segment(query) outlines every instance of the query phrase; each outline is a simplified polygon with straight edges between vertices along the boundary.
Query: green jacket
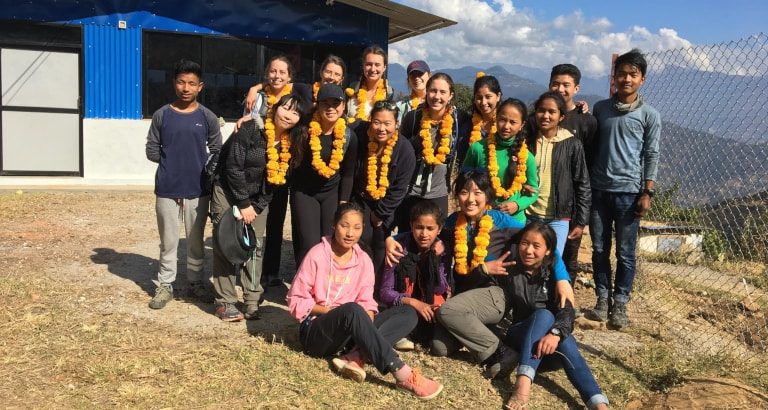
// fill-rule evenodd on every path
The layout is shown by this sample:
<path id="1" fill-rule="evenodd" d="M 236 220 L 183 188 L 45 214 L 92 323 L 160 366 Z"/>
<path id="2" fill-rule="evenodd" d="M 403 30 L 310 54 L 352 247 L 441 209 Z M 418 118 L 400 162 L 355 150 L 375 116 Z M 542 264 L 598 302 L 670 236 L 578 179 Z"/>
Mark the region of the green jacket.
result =
<path id="1" fill-rule="evenodd" d="M 514 201 L 518 206 L 518 211 L 512 216 L 519 222 L 525 223 L 526 219 L 525 213 L 525 209 L 535 202 L 538 196 L 538 175 L 536 167 L 535 157 L 530 151 L 527 159 L 526 180 L 526 184 L 531 186 L 537 191 L 533 194 L 529 195 L 521 195 L 520 191 L 505 199 L 500 199 L 496 198 L 493 202 L 495 206 L 503 202 Z M 472 144 L 470 147 L 463 164 L 463 170 L 480 169 L 487 171 L 487 140 L 483 139 Z M 508 140 L 503 140 L 497 135 L 493 136 L 496 138 L 496 156 L 499 169 L 499 174 L 503 186 L 507 187 L 511 182 L 507 176 L 506 172 L 510 160 L 509 157 L 508 148 L 514 144 L 516 138 L 511 138 Z"/>

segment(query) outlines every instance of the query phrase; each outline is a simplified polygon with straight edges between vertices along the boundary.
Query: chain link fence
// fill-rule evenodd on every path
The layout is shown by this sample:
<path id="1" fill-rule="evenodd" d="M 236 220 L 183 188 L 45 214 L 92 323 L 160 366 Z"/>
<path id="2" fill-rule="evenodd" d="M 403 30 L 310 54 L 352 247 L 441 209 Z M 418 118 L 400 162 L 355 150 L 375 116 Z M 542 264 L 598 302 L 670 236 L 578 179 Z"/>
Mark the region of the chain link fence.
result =
<path id="1" fill-rule="evenodd" d="M 659 176 L 652 210 L 642 223 L 638 245 L 639 260 L 631 318 L 638 325 L 653 329 L 663 338 L 681 347 L 681 353 L 722 359 L 758 370 L 764 368 L 768 354 L 768 213 L 768 129 L 766 122 L 768 99 L 768 35 L 762 34 L 718 45 L 681 48 L 648 54 L 648 73 L 642 91 L 645 100 L 661 113 L 663 123 Z"/>

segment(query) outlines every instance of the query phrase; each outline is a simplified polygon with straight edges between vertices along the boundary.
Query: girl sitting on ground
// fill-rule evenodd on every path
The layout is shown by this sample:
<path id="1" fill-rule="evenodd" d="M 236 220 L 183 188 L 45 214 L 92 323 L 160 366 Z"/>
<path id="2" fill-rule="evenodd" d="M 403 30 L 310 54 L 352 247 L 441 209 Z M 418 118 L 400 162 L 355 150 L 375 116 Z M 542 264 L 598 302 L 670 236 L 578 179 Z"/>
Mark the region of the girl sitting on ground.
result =
<path id="1" fill-rule="evenodd" d="M 361 382 L 366 378 L 365 362 L 370 360 L 382 374 L 392 373 L 396 381 L 397 387 L 408 391 L 421 400 L 435 398 L 443 389 L 442 384 L 421 375 L 419 371 L 408 366 L 399 358 L 388 338 L 388 333 L 397 333 L 400 326 L 394 315 L 385 313 L 374 317 L 377 312 L 377 304 L 373 298 L 374 272 L 371 258 L 357 245 L 363 231 L 363 210 L 355 203 L 346 203 L 339 206 L 334 217 L 334 232 L 330 237 L 326 237 L 309 251 L 298 269 L 287 297 L 288 306 L 292 315 L 300 322 L 299 338 L 305 353 L 314 357 L 325 357 L 346 349 L 346 354 L 332 358 L 332 365 L 342 376 Z"/>
<path id="2" fill-rule="evenodd" d="M 520 353 L 519 363 L 516 373 L 515 391 L 503 408 L 508 409 L 525 409 L 529 400 L 531 385 L 542 359 L 552 359 L 561 361 L 568 377 L 589 409 L 607 409 L 608 400 L 602 392 L 583 357 L 579 353 L 576 342 L 572 334 L 574 318 L 574 309 L 570 301 L 563 307 L 559 306 L 555 297 L 555 288 L 554 259 L 557 240 L 553 229 L 539 220 L 529 224 L 522 230 L 520 240 L 517 246 L 517 263 L 510 269 L 508 290 L 513 314 L 513 324 L 508 331 L 504 342 Z"/>
<path id="3" fill-rule="evenodd" d="M 422 200 L 412 207 L 410 213 L 410 231 L 403 232 L 394 237 L 404 255 L 397 260 L 388 261 L 387 265 L 382 274 L 382 282 L 380 292 L 380 301 L 388 310 L 400 306 L 410 307 L 403 314 L 413 317 L 417 324 L 410 334 L 412 339 L 422 343 L 428 343 L 432 340 L 433 329 L 436 323 L 435 316 L 440 306 L 451 293 L 447 278 L 447 272 L 450 268 L 451 256 L 445 253 L 441 241 L 437 238 L 445 222 L 445 217 L 439 205 L 427 200 Z M 396 342 L 395 347 L 399 350 L 409 350 L 413 348 L 413 343 L 406 339 Z"/>

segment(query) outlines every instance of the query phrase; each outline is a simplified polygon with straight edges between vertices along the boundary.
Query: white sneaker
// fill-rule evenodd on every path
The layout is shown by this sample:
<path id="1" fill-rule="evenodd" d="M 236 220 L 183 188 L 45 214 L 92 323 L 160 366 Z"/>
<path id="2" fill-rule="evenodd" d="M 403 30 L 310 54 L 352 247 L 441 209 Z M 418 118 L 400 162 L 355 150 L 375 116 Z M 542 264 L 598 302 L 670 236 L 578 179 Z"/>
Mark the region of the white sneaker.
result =
<path id="1" fill-rule="evenodd" d="M 415 349 L 415 345 L 412 341 L 407 338 L 402 338 L 395 343 L 393 347 L 395 350 L 402 351 L 411 351 Z"/>

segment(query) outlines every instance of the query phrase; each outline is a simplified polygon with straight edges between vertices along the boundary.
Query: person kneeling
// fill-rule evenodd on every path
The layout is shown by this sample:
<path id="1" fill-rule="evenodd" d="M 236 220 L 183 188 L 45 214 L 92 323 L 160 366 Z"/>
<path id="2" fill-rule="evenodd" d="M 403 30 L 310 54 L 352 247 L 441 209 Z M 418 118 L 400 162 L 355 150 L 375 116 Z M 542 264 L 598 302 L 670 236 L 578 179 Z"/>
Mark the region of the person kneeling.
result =
<path id="1" fill-rule="evenodd" d="M 419 371 L 408 366 L 399 357 L 374 317 L 377 311 L 377 305 L 373 297 L 375 277 L 372 260 L 358 245 L 363 227 L 363 210 L 355 203 L 346 203 L 339 206 L 334 216 L 334 233 L 329 237 L 325 237 L 307 253 L 296 274 L 287 297 L 288 306 L 292 315 L 300 322 L 299 338 L 305 353 L 314 357 L 325 357 L 350 347 L 346 354 L 332 359 L 333 366 L 342 376 L 361 382 L 366 378 L 365 362 L 370 361 L 383 374 L 392 373 L 399 388 L 406 390 L 422 400 L 436 397 L 443 390 L 443 385 L 421 375 Z"/>

